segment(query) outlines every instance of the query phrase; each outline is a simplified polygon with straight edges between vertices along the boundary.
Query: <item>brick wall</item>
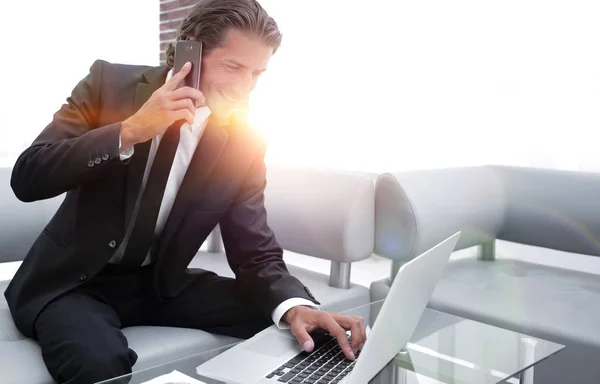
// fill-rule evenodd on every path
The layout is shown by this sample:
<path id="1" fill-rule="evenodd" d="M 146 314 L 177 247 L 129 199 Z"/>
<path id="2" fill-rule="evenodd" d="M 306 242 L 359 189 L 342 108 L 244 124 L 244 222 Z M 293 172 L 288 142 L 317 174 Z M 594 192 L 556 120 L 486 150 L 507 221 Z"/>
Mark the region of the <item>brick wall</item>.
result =
<path id="1" fill-rule="evenodd" d="M 168 44 L 175 41 L 177 30 L 183 18 L 197 2 L 197 0 L 160 0 L 160 65 L 164 64 L 166 59 L 164 52 Z"/>

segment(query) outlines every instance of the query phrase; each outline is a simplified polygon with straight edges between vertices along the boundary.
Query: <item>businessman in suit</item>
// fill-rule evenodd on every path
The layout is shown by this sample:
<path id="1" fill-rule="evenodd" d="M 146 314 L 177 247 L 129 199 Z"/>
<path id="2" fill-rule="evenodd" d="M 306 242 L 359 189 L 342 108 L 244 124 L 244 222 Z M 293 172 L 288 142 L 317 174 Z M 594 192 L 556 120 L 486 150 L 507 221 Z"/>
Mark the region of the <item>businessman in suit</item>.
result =
<path id="1" fill-rule="evenodd" d="M 34 243 L 5 293 L 15 324 L 26 335 L 39 341 L 47 368 L 57 382 L 90 383 L 130 373 L 137 357 L 120 330 L 126 326 L 147 325 L 195 328 L 245 339 L 272 324 L 289 328 L 308 352 L 315 346 L 309 332 L 321 327 L 337 337 L 347 357 L 352 359 L 366 338 L 363 319 L 318 310 L 318 302 L 302 283 L 289 274 L 282 259 L 282 251 L 268 225 L 263 193 L 266 184 L 265 141 L 242 119 L 234 118 L 237 106 L 244 103 L 282 40 L 276 24 L 255 0 L 200 0 L 183 21 L 177 39 L 197 39 L 204 43 L 200 90 L 176 87 L 190 70 L 189 63 L 179 72 L 173 73 L 173 45 L 167 51 L 167 65 L 156 67 L 119 65 L 97 60 L 50 123 L 16 161 L 10 183 L 19 200 L 31 202 L 67 193 L 64 202 Z M 225 278 L 208 271 L 186 268 L 215 225 L 220 224 L 228 261 L 237 278 Z M 351 346 L 345 338 L 345 329 L 354 334 Z"/>

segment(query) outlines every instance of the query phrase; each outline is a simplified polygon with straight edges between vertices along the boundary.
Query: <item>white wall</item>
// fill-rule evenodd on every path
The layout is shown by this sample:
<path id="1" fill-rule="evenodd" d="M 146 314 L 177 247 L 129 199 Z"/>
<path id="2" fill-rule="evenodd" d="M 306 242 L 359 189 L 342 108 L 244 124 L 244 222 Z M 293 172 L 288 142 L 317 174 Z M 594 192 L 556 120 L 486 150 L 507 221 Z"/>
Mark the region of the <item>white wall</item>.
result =
<path id="1" fill-rule="evenodd" d="M 284 42 L 255 93 L 253 119 L 271 138 L 268 161 L 360 170 L 381 171 L 490 163 L 540 166 L 565 169 L 600 170 L 600 155 L 597 149 L 600 112 L 600 3 L 594 0 L 552 1 L 535 0 L 492 2 L 469 0 L 420 2 L 414 1 L 375 0 L 368 2 L 353 0 L 260 0 L 278 21 L 284 34 Z M 48 122 L 96 58 L 129 63 L 158 64 L 158 1 L 152 0 L 66 0 L 38 2 L 11 2 L 3 7 L 2 35 L 7 39 L 0 64 L 5 84 L 0 110 L 0 165 L 12 164 L 16 156 Z"/>
<path id="2" fill-rule="evenodd" d="M 514 0 L 495 2 L 468 0 L 445 1 L 345 0 L 311 0 L 295 1 L 261 0 L 265 7 L 277 18 L 284 33 L 284 45 L 273 61 L 272 72 L 266 75 L 257 95 L 255 119 L 271 136 L 270 157 L 272 161 L 310 164 L 379 171 L 491 163 L 540 166 L 565 169 L 600 170 L 599 135 L 600 113 L 600 3 L 596 0 L 564 0 L 560 1 Z"/>
<path id="3" fill-rule="evenodd" d="M 0 61 L 0 71 L 3 75 L 3 84 L 0 103 L 0 166 L 11 166 L 18 155 L 51 120 L 53 115 L 69 95 L 72 89 L 88 72 L 93 61 L 99 58 L 115 62 L 157 65 L 159 58 L 159 29 L 158 25 L 159 1 L 137 0 L 84 0 L 58 0 L 52 1 L 38 0 L 34 1 L 12 1 L 2 5 L 3 16 L 0 25 L 0 34 L 4 39 L 3 50 Z"/>

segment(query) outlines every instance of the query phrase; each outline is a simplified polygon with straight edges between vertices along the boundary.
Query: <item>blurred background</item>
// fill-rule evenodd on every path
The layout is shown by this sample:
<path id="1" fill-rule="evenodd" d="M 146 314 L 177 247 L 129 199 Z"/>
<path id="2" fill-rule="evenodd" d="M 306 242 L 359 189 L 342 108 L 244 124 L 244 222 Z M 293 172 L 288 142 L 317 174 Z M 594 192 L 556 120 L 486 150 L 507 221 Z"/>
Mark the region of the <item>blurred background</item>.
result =
<path id="1" fill-rule="evenodd" d="M 533 0 L 486 2 L 471 0 L 433 1 L 356 0 L 259 0 L 283 31 L 283 44 L 260 81 L 251 99 L 251 119 L 270 139 L 266 162 L 360 171 L 382 172 L 490 164 L 551 168 L 589 172 L 600 172 L 599 130 L 600 113 L 600 3 L 596 0 L 545 1 Z M 19 155 L 43 129 L 96 59 L 132 64 L 161 65 L 166 44 L 173 41 L 182 18 L 196 4 L 196 0 L 32 0 L 2 4 L 3 16 L 0 30 L 6 41 L 0 64 L 4 84 L 0 106 L 0 167 L 11 167 Z M 577 255 L 565 260 L 563 252 L 498 241 L 499 257 L 517 257 L 535 262 L 600 273 L 600 261 Z M 389 261 L 373 256 L 353 271 L 353 280 L 363 284 L 389 274 Z M 309 267 L 328 274 L 329 262 L 315 258 Z M 20 262 L 0 268 L 0 279 L 12 276 Z M 304 266 L 307 260 L 287 251 L 286 262 Z M 457 257 L 472 255 L 474 248 L 457 252 Z"/>
<path id="2" fill-rule="evenodd" d="M 597 0 L 484 2 L 471 0 L 441 1 L 412 1 L 372 0 L 368 3 L 351 0 L 264 0 L 260 2 L 278 22 L 284 35 L 283 44 L 260 81 L 252 100 L 251 120 L 271 139 L 266 161 L 378 172 L 482 164 L 500 164 L 542 167 L 596 172 L 600 169 L 600 153 L 597 149 L 600 115 L 600 4 Z M 67 0 L 45 1 L 11 1 L 2 5 L 4 16 L 0 28 L 5 40 L 0 69 L 4 75 L 0 120 L 0 166 L 11 166 L 20 152 L 27 147 L 52 118 L 95 59 L 134 64 L 160 65 L 164 44 L 173 40 L 180 20 L 196 2 L 192 0 Z"/>

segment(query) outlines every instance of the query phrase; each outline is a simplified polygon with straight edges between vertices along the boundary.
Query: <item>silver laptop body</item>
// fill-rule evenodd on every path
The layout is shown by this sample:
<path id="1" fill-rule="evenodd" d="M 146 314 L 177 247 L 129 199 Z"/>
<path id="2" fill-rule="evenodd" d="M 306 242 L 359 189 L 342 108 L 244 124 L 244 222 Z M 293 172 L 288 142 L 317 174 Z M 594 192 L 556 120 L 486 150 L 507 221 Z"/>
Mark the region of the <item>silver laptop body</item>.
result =
<path id="1" fill-rule="evenodd" d="M 315 340 L 315 349 L 309 354 L 305 353 L 289 330 L 281 330 L 274 325 L 197 367 L 197 371 L 199 375 L 230 383 L 243 384 L 265 384 L 298 383 L 308 379 L 315 383 L 365 384 L 375 376 L 401 349 L 405 347 L 413 334 L 432 293 L 446 266 L 460 236 L 460 231 L 405 264 L 400 268 L 386 297 L 372 328 L 368 329 L 368 337 L 358 358 L 354 361 L 346 360 L 335 338 L 327 334 L 323 339 Z"/>

